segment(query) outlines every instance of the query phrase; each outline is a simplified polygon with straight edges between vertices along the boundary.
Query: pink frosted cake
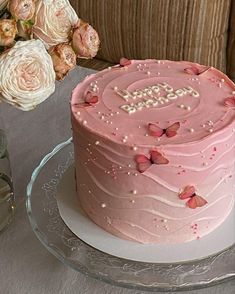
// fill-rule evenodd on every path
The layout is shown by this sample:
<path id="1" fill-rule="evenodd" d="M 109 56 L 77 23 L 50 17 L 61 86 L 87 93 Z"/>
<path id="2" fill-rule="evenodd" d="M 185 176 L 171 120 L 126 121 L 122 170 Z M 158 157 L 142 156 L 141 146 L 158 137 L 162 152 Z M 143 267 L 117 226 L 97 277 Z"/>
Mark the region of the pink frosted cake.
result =
<path id="1" fill-rule="evenodd" d="M 159 61 L 159 60 L 130 61 L 122 59 L 120 65 L 104 70 L 88 77 L 74 89 L 71 102 L 72 120 L 78 197 L 83 209 L 94 222 L 105 230 L 118 237 L 143 243 L 181 243 L 200 238 L 214 230 L 227 218 L 234 204 L 235 116 L 235 85 L 227 76 L 214 68 L 188 62 Z"/>

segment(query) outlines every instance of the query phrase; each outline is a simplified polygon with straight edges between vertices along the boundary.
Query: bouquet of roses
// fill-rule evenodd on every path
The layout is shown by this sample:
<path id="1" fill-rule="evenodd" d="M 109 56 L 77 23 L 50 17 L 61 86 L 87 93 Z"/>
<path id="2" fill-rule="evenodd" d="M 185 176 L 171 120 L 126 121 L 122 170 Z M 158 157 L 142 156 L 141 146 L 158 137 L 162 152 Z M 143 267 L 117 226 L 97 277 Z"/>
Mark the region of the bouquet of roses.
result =
<path id="1" fill-rule="evenodd" d="M 69 2 L 69 0 L 0 0 L 0 99 L 23 110 L 29 110 L 33 109 L 40 103 L 49 97 L 55 91 L 55 80 L 62 80 L 67 73 L 76 65 L 77 58 L 93 58 L 98 52 L 100 41 L 97 33 L 90 25 L 79 18 Z"/>

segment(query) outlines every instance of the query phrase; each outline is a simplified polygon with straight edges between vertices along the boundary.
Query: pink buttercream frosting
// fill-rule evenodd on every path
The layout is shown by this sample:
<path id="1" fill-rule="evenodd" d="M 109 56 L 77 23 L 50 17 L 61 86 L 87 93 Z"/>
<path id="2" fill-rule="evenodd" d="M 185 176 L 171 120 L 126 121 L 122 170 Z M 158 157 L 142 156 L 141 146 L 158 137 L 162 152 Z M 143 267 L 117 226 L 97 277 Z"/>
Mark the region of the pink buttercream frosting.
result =
<path id="1" fill-rule="evenodd" d="M 119 237 L 144 243 L 166 243 L 185 242 L 204 236 L 220 225 L 229 214 L 234 204 L 235 117 L 235 107 L 225 106 L 224 99 L 235 96 L 235 85 L 226 75 L 212 67 L 208 68 L 194 63 L 150 60 L 139 61 L 135 60 L 129 65 L 112 67 L 90 76 L 77 86 L 73 92 L 71 103 L 78 197 L 84 210 L 93 221 L 106 230 Z M 138 171 L 136 156 L 143 155 L 150 159 L 150 150 L 156 150 L 170 162 L 166 164 L 153 164 L 142 173 Z M 191 208 L 187 205 L 187 200 L 179 199 L 179 193 L 188 185 L 194 185 L 197 194 L 208 202 L 203 207 Z M 179 122 L 180 126 L 175 136 L 167 137 L 165 130 L 175 122 Z M 165 131 L 161 137 L 154 136 L 149 130 L 150 123 Z M 85 103 L 87 95 L 97 97 L 92 103 Z M 185 69 L 197 67 L 201 71 L 197 72 Z"/>

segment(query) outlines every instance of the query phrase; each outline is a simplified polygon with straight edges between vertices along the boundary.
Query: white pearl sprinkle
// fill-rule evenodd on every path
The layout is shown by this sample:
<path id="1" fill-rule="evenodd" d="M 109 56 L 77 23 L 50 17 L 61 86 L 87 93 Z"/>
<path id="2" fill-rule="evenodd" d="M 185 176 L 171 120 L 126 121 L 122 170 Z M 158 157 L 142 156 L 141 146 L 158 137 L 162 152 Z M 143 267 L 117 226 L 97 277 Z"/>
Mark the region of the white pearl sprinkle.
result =
<path id="1" fill-rule="evenodd" d="M 213 131 L 213 129 L 209 129 L 209 132 L 212 133 Z"/>
<path id="2" fill-rule="evenodd" d="M 87 123 L 86 119 L 85 121 L 84 119 L 83 124 L 86 125 Z"/>
<path id="3" fill-rule="evenodd" d="M 118 130 L 120 128 L 116 127 L 115 130 Z"/>
<path id="4" fill-rule="evenodd" d="M 204 128 L 207 126 L 204 124 L 201 126 Z"/>
<path id="5" fill-rule="evenodd" d="M 232 95 L 235 95 L 235 91 L 232 91 Z"/>
<path id="6" fill-rule="evenodd" d="M 128 141 L 126 139 L 122 139 L 122 142 L 125 143 Z"/>
<path id="7" fill-rule="evenodd" d="M 132 193 L 132 194 L 136 195 L 137 194 L 137 190 L 133 190 Z"/>
<path id="8" fill-rule="evenodd" d="M 145 136 L 148 137 L 149 136 L 146 132 Z"/>
<path id="9" fill-rule="evenodd" d="M 188 130 L 192 133 L 195 131 L 193 130 L 195 129 L 191 128 Z"/>
<path id="10" fill-rule="evenodd" d="M 91 194 L 91 190 L 89 190 L 88 193 Z"/>
<path id="11" fill-rule="evenodd" d="M 131 200 L 131 203 L 135 203 L 135 200 Z"/>
<path id="12" fill-rule="evenodd" d="M 106 206 L 105 202 L 104 204 L 103 202 L 101 205 L 102 208 L 105 208 Z"/>
<path id="13" fill-rule="evenodd" d="M 119 166 L 120 171 L 122 168 L 122 166 Z"/>
<path id="14" fill-rule="evenodd" d="M 134 176 L 138 176 L 137 172 L 136 174 L 135 172 Z"/>
<path id="15" fill-rule="evenodd" d="M 79 116 L 80 114 L 79 110 L 76 114 Z"/>
<path id="16" fill-rule="evenodd" d="M 131 150 L 137 151 L 138 148 L 135 146 L 131 148 L 133 149 Z"/>
<path id="17" fill-rule="evenodd" d="M 205 162 L 204 161 L 203 166 L 208 166 L 208 164 L 209 163 Z"/>
<path id="18" fill-rule="evenodd" d="M 114 90 L 117 91 L 118 89 L 117 85 L 116 87 L 115 85 Z"/>
<path id="19" fill-rule="evenodd" d="M 147 75 L 150 75 L 151 74 L 150 71 L 147 71 Z"/>
<path id="20" fill-rule="evenodd" d="M 163 223 L 167 223 L 167 219 L 163 219 L 162 221 Z"/>
<path id="21" fill-rule="evenodd" d="M 128 175 L 132 174 L 130 173 L 132 172 L 127 172 Z"/>
<path id="22" fill-rule="evenodd" d="M 157 75 L 160 75 L 160 72 L 157 72 Z"/>
<path id="23" fill-rule="evenodd" d="M 108 70 L 111 70 L 111 67 L 108 67 Z"/>
<path id="24" fill-rule="evenodd" d="M 95 145 L 99 145 L 100 143 L 101 142 L 97 141 L 96 140 Z"/>
<path id="25" fill-rule="evenodd" d="M 221 82 L 225 82 L 225 80 L 223 79 L 221 79 Z"/>
<path id="26" fill-rule="evenodd" d="M 117 111 L 116 114 L 119 114 L 121 112 Z"/>
<path id="27" fill-rule="evenodd" d="M 127 164 L 129 165 L 127 166 L 131 168 L 131 164 Z"/>
<path id="28" fill-rule="evenodd" d="M 125 134 L 124 139 L 128 139 L 128 136 L 126 135 Z"/>
<path id="29" fill-rule="evenodd" d="M 185 107 L 182 103 L 181 105 L 180 103 L 179 108 L 183 109 Z"/>
<path id="30" fill-rule="evenodd" d="M 190 111 L 191 109 L 191 107 L 189 106 L 184 107 L 186 108 L 186 110 Z"/>

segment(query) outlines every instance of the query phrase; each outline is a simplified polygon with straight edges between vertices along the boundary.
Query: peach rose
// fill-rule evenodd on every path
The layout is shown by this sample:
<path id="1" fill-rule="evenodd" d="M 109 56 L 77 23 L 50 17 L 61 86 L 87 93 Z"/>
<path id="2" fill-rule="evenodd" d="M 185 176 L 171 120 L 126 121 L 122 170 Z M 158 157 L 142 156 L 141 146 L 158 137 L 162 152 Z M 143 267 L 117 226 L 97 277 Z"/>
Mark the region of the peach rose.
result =
<path id="1" fill-rule="evenodd" d="M 58 44 L 62 43 L 66 43 L 70 41 L 70 37 L 72 29 L 78 21 L 78 17 L 76 13 L 70 4 L 68 0 L 41 0 L 36 3 L 36 10 L 35 19 L 34 23 L 33 30 L 34 37 L 43 41 L 47 49 Z"/>
<path id="2" fill-rule="evenodd" d="M 40 103 L 50 96 L 55 91 L 55 74 L 52 61 L 43 44 L 40 40 L 31 40 L 27 41 L 20 41 L 15 44 L 16 45 L 4 53 L 0 57 L 0 93 L 2 96 L 2 100 L 16 107 L 25 111 L 32 110 Z"/>
<path id="3" fill-rule="evenodd" d="M 77 56 L 77 57 L 86 59 L 93 58 L 97 53 L 99 48 L 100 42 L 98 34 L 92 26 L 87 23 L 83 21 L 80 21 L 76 27 L 74 29 L 73 33 L 72 46 Z"/>
<path id="4" fill-rule="evenodd" d="M 4 19 L 0 20 L 0 46 L 11 46 L 14 42 L 15 37 L 17 32 L 17 25 L 15 20 L 9 19 Z"/>
<path id="5" fill-rule="evenodd" d="M 12 16 L 17 20 L 29 20 L 33 18 L 35 11 L 35 0 L 10 0 L 9 5 L 9 10 Z"/>
<path id="6" fill-rule="evenodd" d="M 63 43 L 64 44 L 60 44 L 53 47 L 49 50 L 49 53 L 52 59 L 57 80 L 59 80 L 63 79 L 70 70 L 75 67 L 76 63 L 76 55 L 71 46 L 67 44 Z"/>

